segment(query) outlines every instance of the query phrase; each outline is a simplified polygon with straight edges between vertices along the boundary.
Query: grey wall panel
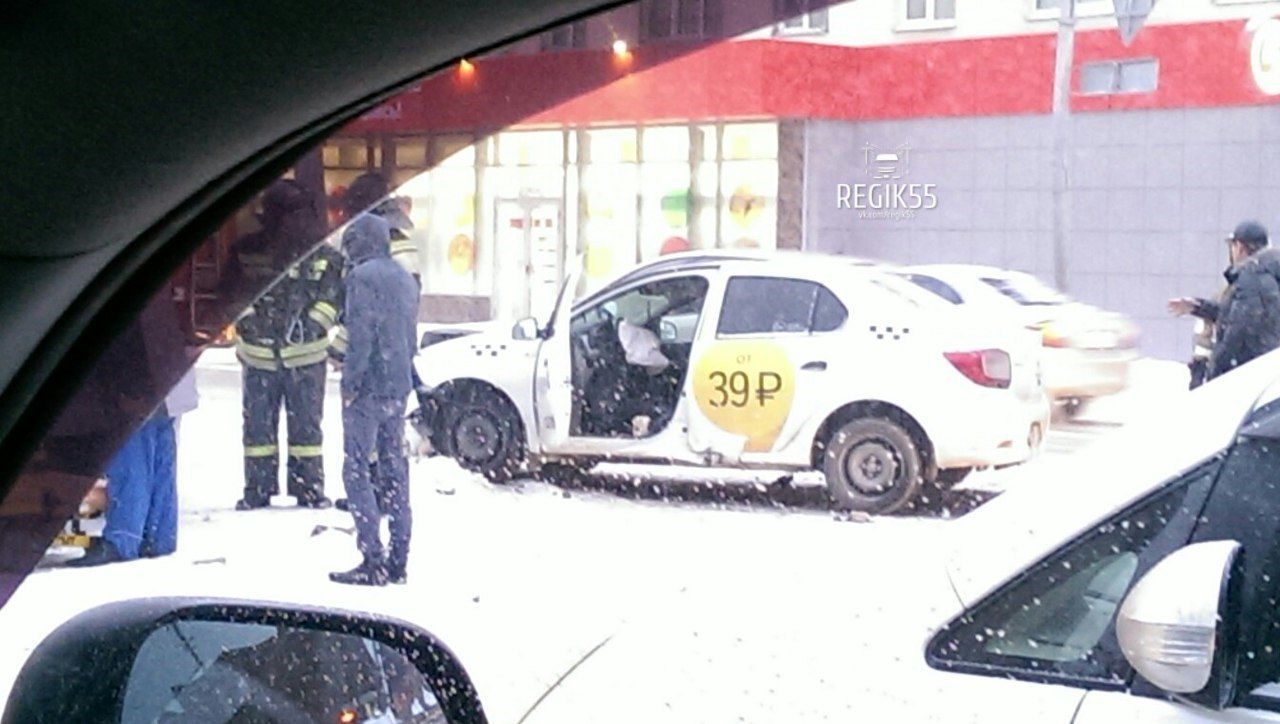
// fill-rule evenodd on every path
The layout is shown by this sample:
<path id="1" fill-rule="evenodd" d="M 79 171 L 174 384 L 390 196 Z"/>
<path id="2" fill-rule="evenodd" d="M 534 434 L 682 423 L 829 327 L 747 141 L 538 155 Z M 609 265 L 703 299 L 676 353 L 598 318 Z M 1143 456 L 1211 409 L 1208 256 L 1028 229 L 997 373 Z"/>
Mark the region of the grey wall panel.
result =
<path id="1" fill-rule="evenodd" d="M 1190 351 L 1191 322 L 1169 318 L 1163 305 L 1170 295 L 1213 295 L 1220 287 L 1225 254 L 1221 239 L 1242 218 L 1255 218 L 1280 233 L 1280 108 L 1261 106 L 1223 109 L 1184 109 L 1076 114 L 1072 119 L 1070 152 L 1072 188 L 1067 291 L 1081 299 L 1129 315 L 1143 327 L 1143 352 L 1160 357 L 1185 360 Z M 1045 115 L 983 118 L 940 118 L 862 122 L 807 120 L 805 248 L 871 257 L 899 263 L 960 262 L 990 264 L 1033 272 L 1048 280 L 1053 279 L 1051 126 Z M 909 146 L 910 165 L 900 182 L 935 184 L 939 206 L 905 219 L 865 218 L 858 210 L 836 208 L 836 184 L 870 183 L 865 161 L 867 143 L 883 150 Z"/>

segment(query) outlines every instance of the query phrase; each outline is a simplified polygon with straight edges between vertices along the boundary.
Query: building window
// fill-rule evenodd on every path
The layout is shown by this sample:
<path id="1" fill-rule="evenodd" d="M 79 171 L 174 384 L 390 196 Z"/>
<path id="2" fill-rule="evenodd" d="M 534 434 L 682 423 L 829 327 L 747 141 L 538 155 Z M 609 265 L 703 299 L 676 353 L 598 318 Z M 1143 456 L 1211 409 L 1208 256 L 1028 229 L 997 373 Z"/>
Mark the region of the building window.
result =
<path id="1" fill-rule="evenodd" d="M 646 0 L 642 5 L 642 21 L 645 40 L 658 40 L 682 38 L 692 39 L 713 38 L 721 36 L 721 0 Z"/>
<path id="2" fill-rule="evenodd" d="M 953 28 L 956 23 L 956 0 L 901 0 L 901 8 L 900 21 L 896 30 L 923 30 Z"/>
<path id="3" fill-rule="evenodd" d="M 1148 93 L 1156 90 L 1158 83 L 1159 60 L 1152 58 L 1130 60 L 1089 62 L 1080 67 L 1079 92 L 1086 95 L 1121 94 L 1126 93 Z"/>
<path id="4" fill-rule="evenodd" d="M 585 48 L 586 44 L 586 20 L 580 20 L 559 26 L 542 34 L 541 39 L 541 47 L 542 51 L 548 51 Z"/>
<path id="5" fill-rule="evenodd" d="M 828 17 L 827 0 L 775 0 L 776 34 L 794 34 L 825 33 L 828 29 Z"/>

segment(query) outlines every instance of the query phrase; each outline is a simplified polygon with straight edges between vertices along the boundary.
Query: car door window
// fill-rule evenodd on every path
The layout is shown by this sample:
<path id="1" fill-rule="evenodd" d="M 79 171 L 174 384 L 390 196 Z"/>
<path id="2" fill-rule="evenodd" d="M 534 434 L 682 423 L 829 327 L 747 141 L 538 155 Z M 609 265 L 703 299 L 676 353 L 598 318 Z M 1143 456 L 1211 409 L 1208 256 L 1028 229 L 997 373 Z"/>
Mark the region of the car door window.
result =
<path id="1" fill-rule="evenodd" d="M 831 331 L 840 327 L 847 317 L 847 311 L 841 302 L 824 286 L 811 281 L 765 277 L 733 277 L 728 282 L 717 328 L 717 335 L 807 333 Z"/>
<path id="2" fill-rule="evenodd" d="M 908 280 L 922 288 L 953 304 L 962 304 L 964 300 L 955 288 L 936 278 L 928 275 L 914 273 L 902 275 Z"/>
<path id="3" fill-rule="evenodd" d="M 827 288 L 819 285 L 817 295 L 814 306 L 811 329 L 812 332 L 825 332 L 837 330 L 843 325 L 848 316 L 847 308 Z"/>
<path id="4" fill-rule="evenodd" d="M 1131 672 L 1114 639 L 1114 614 L 1131 584 L 1151 565 L 1187 541 L 1220 464 L 1215 461 L 1198 468 L 1157 493 L 1099 525 L 1078 540 L 1034 566 L 939 633 L 929 645 L 928 660 L 935 667 L 1002 676 L 1123 686 Z"/>

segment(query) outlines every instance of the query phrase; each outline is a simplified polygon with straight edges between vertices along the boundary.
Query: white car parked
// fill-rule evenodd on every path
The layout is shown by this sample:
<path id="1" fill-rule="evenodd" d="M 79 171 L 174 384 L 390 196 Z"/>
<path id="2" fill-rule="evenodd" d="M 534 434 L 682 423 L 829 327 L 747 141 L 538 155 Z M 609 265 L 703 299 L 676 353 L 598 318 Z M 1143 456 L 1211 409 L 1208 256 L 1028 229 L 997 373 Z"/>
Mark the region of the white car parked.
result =
<path id="1" fill-rule="evenodd" d="M 959 264 L 939 264 L 898 268 L 901 275 L 952 304 L 969 308 L 980 313 L 1007 319 L 1034 329 L 1042 335 L 1044 354 L 1042 361 L 1045 386 L 1053 399 L 1062 401 L 1072 415 L 1089 399 L 1116 393 L 1127 387 L 1131 363 L 1136 359 L 1137 328 L 1124 316 L 1074 301 L 1029 274 L 990 267 Z"/>
<path id="2" fill-rule="evenodd" d="M 953 481 L 975 466 L 1008 465 L 1026 460 L 1039 444 L 1048 423 L 1048 402 L 1039 383 L 1034 340 L 1020 330 L 993 328 L 931 301 L 909 284 L 872 267 L 835 257 L 789 254 L 739 256 L 692 253 L 663 258 L 632 271 L 572 306 L 562 300 L 546 326 L 529 319 L 429 345 L 418 357 L 419 370 L 439 406 L 429 426 L 435 448 L 494 480 L 502 480 L 529 462 L 534 469 L 567 464 L 582 470 L 601 460 L 824 471 L 832 497 L 843 508 L 884 513 L 907 504 L 924 483 Z"/>

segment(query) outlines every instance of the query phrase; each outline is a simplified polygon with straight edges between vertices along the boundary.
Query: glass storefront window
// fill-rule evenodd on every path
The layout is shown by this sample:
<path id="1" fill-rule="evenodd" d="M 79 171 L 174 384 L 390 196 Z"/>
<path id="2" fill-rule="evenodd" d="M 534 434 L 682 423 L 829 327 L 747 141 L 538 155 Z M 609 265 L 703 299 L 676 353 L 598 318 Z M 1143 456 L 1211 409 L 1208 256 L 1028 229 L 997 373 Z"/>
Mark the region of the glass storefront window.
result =
<path id="1" fill-rule="evenodd" d="M 771 249 L 776 248 L 777 204 L 777 161 L 737 161 L 723 163 L 721 167 L 720 246 L 726 248 L 750 248 Z"/>
<path id="2" fill-rule="evenodd" d="M 777 159 L 778 144 L 777 127 L 776 123 L 741 123 L 739 124 L 726 124 L 723 131 L 722 146 L 722 158 L 726 160 L 769 159 Z"/>
<path id="3" fill-rule="evenodd" d="M 339 138 L 324 145 L 322 153 L 324 166 L 331 168 L 364 169 L 368 167 L 368 144 L 365 138 Z"/>
<path id="4" fill-rule="evenodd" d="M 690 132 L 688 126 L 654 126 L 642 128 L 643 156 L 645 162 L 656 161 L 685 161 L 689 160 Z"/>
<path id="5" fill-rule="evenodd" d="M 583 194 L 586 204 L 584 224 L 585 254 L 585 272 L 588 284 L 598 286 L 632 265 L 636 262 L 636 236 L 638 180 L 637 164 L 605 164 L 593 163 L 584 170 Z"/>
<path id="6" fill-rule="evenodd" d="M 586 131 L 589 162 L 594 164 L 607 163 L 634 163 L 637 159 L 637 141 L 636 136 L 637 128 L 614 128 L 612 129 L 594 129 Z"/>
<path id="7" fill-rule="evenodd" d="M 427 213 L 427 266 L 423 277 L 424 291 L 436 294 L 477 294 L 477 260 L 480 255 L 476 237 L 475 208 L 475 172 L 473 168 L 443 167 L 431 171 L 431 193 Z"/>
<path id="8" fill-rule="evenodd" d="M 498 135 L 498 164 L 504 166 L 545 165 L 562 165 L 564 160 L 563 132 L 559 130 L 550 131 L 530 131 L 503 133 Z"/>
<path id="9" fill-rule="evenodd" d="M 469 134 L 449 134 L 432 137 L 432 159 L 433 165 L 449 166 L 474 166 L 476 159 L 475 138 Z"/>
<path id="10" fill-rule="evenodd" d="M 427 142 L 425 138 L 401 138 L 394 141 L 395 155 L 394 164 L 399 168 L 416 168 L 423 169 L 428 166 L 427 147 Z"/>
<path id="11" fill-rule="evenodd" d="M 640 261 L 646 261 L 663 254 L 689 250 L 692 246 L 689 240 L 692 205 L 690 165 L 686 163 L 667 162 L 663 163 L 646 163 L 641 168 L 641 234 Z"/>

